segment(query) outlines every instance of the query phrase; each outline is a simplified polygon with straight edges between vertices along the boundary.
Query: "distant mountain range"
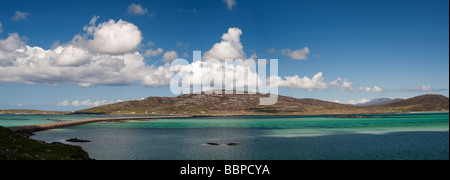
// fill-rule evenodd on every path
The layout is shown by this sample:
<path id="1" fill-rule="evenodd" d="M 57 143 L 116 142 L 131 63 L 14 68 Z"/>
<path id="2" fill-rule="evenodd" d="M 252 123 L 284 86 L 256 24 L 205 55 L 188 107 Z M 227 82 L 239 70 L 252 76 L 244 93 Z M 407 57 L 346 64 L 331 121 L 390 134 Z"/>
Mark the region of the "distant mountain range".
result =
<path id="1" fill-rule="evenodd" d="M 448 111 L 449 109 L 449 98 L 445 96 L 439 95 L 421 95 L 423 96 L 419 96 L 412 98 L 402 100 L 393 102 L 388 104 L 378 106 L 374 106 L 374 107 L 379 108 L 388 109 L 386 110 L 394 109 L 398 111 Z"/>
<path id="2" fill-rule="evenodd" d="M 357 106 L 324 101 L 313 99 L 299 99 L 291 97 L 279 96 L 278 101 L 275 105 L 267 106 L 258 105 L 260 97 L 266 97 L 265 95 L 257 94 L 223 94 L 219 95 L 213 94 L 209 95 L 205 94 L 188 94 L 175 97 L 150 97 L 142 100 L 138 100 L 115 103 L 74 112 L 77 114 L 99 114 L 122 115 L 317 115 L 340 114 L 360 114 L 391 113 L 420 111 L 449 111 L 449 98 L 441 95 L 425 95 L 407 99 L 377 99 L 368 103 Z"/>
<path id="3" fill-rule="evenodd" d="M 393 98 L 395 99 L 389 98 L 378 98 L 374 99 L 366 103 L 355 104 L 358 106 L 365 107 L 372 106 L 376 106 L 383 105 L 391 103 L 402 100 L 405 100 L 402 98 Z"/>

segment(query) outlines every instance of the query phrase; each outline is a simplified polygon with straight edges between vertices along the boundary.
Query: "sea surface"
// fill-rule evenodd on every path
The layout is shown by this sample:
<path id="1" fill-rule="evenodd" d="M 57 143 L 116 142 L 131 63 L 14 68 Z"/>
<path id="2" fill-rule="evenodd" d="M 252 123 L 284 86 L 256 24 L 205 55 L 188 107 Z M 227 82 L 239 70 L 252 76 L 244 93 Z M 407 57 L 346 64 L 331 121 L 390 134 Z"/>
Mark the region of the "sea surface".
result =
<path id="1" fill-rule="evenodd" d="M 161 119 L 150 121 L 101 122 L 35 133 L 34 139 L 49 142 L 58 142 L 81 146 L 92 158 L 100 160 L 367 160 L 400 160 L 449 159 L 449 113 L 424 113 L 420 114 L 388 114 L 357 116 L 313 116 L 291 117 L 260 116 L 236 117 L 220 117 L 173 119 Z M 0 126 L 8 127 L 22 125 L 48 123 L 52 120 L 72 120 L 92 118 L 101 118 L 106 116 L 56 115 L 4 115 L 0 116 Z M 77 138 L 92 141 L 88 143 L 71 143 L 64 141 L 71 138 Z M 230 143 L 238 144 L 233 146 L 226 145 Z M 214 143 L 219 145 L 208 145 Z"/>

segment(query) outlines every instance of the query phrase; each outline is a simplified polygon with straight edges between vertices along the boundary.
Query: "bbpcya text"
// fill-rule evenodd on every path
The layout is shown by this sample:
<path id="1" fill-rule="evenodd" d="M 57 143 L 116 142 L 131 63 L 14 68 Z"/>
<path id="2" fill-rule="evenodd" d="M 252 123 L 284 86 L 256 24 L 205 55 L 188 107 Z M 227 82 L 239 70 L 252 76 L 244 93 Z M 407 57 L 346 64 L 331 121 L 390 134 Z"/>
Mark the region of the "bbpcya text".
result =
<path id="1" fill-rule="evenodd" d="M 268 166 L 266 165 L 225 165 L 223 171 L 221 170 L 223 169 L 218 169 L 215 171 L 215 167 L 202 167 L 192 166 L 189 164 L 185 167 L 181 167 L 180 175 L 207 175 L 208 177 L 212 177 L 214 173 L 214 172 L 222 173 L 225 175 L 270 175 L 270 171 Z"/>

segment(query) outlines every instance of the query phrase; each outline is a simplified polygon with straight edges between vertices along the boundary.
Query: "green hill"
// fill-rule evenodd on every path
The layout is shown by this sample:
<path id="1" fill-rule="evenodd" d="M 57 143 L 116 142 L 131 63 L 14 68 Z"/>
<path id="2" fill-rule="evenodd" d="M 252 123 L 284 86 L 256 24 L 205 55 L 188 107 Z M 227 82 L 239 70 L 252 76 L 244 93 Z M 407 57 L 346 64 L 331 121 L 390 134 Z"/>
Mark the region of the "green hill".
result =
<path id="1" fill-rule="evenodd" d="M 128 101 L 96 107 L 75 112 L 78 114 L 96 114 L 127 115 L 304 115 L 349 114 L 361 114 L 384 113 L 415 111 L 448 111 L 448 98 L 440 95 L 428 95 L 399 101 L 381 106 L 363 107 L 342 104 L 314 99 L 300 99 L 283 96 L 279 96 L 278 101 L 275 105 L 267 106 L 258 105 L 260 97 L 266 97 L 265 95 L 257 94 L 222 94 L 218 95 L 214 94 L 209 95 L 205 94 L 188 94 L 175 97 L 151 97 L 141 100 Z"/>

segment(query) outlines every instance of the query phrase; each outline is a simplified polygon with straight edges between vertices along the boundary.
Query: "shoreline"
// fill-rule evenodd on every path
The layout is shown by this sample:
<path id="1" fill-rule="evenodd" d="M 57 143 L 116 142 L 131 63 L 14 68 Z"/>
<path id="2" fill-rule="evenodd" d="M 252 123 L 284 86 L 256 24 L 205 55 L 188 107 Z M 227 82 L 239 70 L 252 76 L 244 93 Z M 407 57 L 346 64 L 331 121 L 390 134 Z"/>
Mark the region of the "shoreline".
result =
<path id="1" fill-rule="evenodd" d="M 193 116 L 150 116 L 148 117 L 126 117 L 104 118 L 87 119 L 77 120 L 70 120 L 61 122 L 49 123 L 30 125 L 19 126 L 9 127 L 10 130 L 14 132 L 26 135 L 29 135 L 35 132 L 61 128 L 74 126 L 92 123 L 101 122 L 113 122 L 126 121 L 133 120 L 144 121 L 148 121 L 156 119 L 169 119 L 188 118 Z"/>
<path id="2" fill-rule="evenodd" d="M 14 132 L 7 128 L 0 127 L 0 147 L 0 160 L 94 160 L 89 157 L 88 152 L 84 151 L 81 146 L 76 146 L 67 144 L 59 143 L 48 143 L 30 138 L 19 133 Z"/>

